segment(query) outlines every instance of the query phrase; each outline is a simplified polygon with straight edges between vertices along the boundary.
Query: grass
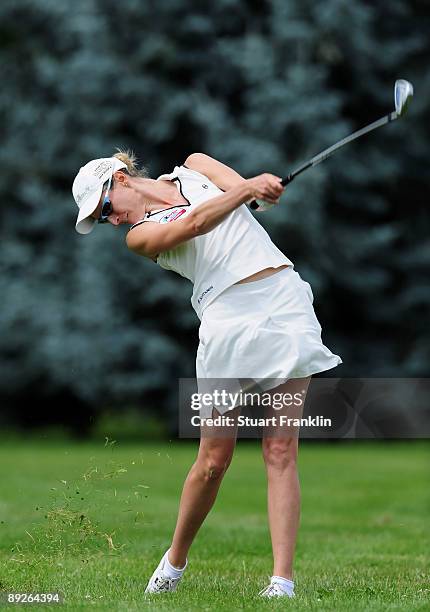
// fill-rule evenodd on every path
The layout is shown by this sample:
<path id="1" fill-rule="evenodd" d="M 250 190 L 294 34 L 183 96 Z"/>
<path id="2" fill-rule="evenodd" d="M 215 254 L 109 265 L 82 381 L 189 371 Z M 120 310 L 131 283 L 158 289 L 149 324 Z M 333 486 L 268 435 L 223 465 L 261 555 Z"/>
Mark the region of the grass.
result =
<path id="1" fill-rule="evenodd" d="M 258 441 L 238 441 L 235 458 L 224 480 L 218 499 L 191 549 L 189 567 L 177 593 L 148 597 L 143 594 L 148 579 L 171 540 L 182 484 L 196 453 L 197 443 L 167 443 L 119 444 L 112 442 L 77 443 L 64 440 L 5 441 L 0 448 L 1 489 L 0 500 L 0 590 L 17 592 L 63 592 L 67 609 L 74 610 L 210 610 L 217 611 L 282 609 L 307 610 L 428 610 L 430 597 L 428 520 L 429 514 L 429 443 L 421 442 L 302 444 L 299 461 L 302 487 L 302 519 L 295 566 L 296 599 L 262 600 L 255 596 L 271 574 L 271 549 L 266 514 L 266 483 Z M 38 609 L 52 610 L 53 606 L 37 605 Z"/>

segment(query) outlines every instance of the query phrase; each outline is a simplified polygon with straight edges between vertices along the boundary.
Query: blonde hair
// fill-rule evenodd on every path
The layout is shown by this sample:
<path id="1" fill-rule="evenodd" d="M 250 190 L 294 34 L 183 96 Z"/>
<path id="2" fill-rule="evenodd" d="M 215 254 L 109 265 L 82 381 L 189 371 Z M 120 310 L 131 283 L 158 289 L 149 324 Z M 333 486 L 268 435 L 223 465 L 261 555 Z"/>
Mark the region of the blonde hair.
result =
<path id="1" fill-rule="evenodd" d="M 131 176 L 146 178 L 148 178 L 149 174 L 146 168 L 142 166 L 139 168 L 136 164 L 137 158 L 133 151 L 128 149 L 124 150 L 117 148 L 117 152 L 113 156 L 121 161 L 126 164 L 127 168 L 127 173 Z"/>

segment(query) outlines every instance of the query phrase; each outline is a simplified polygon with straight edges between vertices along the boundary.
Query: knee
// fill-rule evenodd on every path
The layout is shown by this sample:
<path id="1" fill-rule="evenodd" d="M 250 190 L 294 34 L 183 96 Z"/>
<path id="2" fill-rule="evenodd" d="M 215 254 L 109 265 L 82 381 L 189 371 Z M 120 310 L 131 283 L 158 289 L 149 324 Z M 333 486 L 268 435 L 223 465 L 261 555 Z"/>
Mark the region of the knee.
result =
<path id="1" fill-rule="evenodd" d="M 219 462 L 209 462 L 205 468 L 205 480 L 210 481 L 214 481 L 220 479 L 224 474 L 227 468 L 224 463 L 224 465 Z"/>
<path id="2" fill-rule="evenodd" d="M 207 481 L 215 481 L 221 479 L 230 465 L 232 457 L 232 454 L 228 453 L 218 454 L 210 454 L 203 458 L 200 458 L 200 466 L 203 473 L 204 479 Z"/>
<path id="3" fill-rule="evenodd" d="M 297 463 L 298 447 L 298 440 L 294 438 L 263 438 L 262 447 L 264 461 L 267 469 L 278 471 L 283 471 L 288 468 L 295 468 Z"/>

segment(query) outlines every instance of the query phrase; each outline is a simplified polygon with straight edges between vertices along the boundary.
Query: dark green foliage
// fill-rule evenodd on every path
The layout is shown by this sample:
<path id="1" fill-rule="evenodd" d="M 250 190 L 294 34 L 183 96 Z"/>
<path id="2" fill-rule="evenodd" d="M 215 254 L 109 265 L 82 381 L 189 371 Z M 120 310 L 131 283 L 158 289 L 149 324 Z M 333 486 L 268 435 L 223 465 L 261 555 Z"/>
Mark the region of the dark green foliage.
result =
<path id="1" fill-rule="evenodd" d="M 429 130 L 425 114 L 430 87 L 427 65 L 429 20 L 424 2 L 394 2 L 282 0 L 259 2 L 169 0 L 161 2 L 76 0 L 72 3 L 49 0 L 3 0 L 0 6 L 1 111 L 0 194 L 2 199 L 1 286 L 1 351 L 0 394 L 7 408 L 35 411 L 35 402 L 72 397 L 63 413 L 59 404 L 54 410 L 63 418 L 78 404 L 96 408 L 137 404 L 168 414 L 175 423 L 177 377 L 193 375 L 198 321 L 190 306 L 191 284 L 126 251 L 123 228 L 100 227 L 87 238 L 74 233 L 76 207 L 69 191 L 78 168 L 92 158 L 111 155 L 117 146 L 133 147 L 153 177 L 171 169 L 193 151 L 204 151 L 249 176 L 265 171 L 283 175 L 341 137 L 393 109 L 393 81 L 400 76 L 414 82 L 416 95 L 407 117 L 352 144 L 290 185 L 279 210 L 257 216 L 314 289 L 316 311 L 323 325 L 325 343 L 345 359 L 338 375 L 361 376 L 426 376 L 430 357 L 428 272 L 430 261 L 427 166 Z"/>

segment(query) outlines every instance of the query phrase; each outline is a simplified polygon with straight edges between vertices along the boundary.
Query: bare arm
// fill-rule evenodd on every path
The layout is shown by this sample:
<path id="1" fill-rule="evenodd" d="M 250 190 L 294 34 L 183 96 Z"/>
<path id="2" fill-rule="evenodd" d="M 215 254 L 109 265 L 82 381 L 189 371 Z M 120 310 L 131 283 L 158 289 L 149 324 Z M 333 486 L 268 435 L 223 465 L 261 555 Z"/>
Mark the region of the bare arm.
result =
<path id="1" fill-rule="evenodd" d="M 128 232 L 126 240 L 128 248 L 137 253 L 148 257 L 152 259 L 161 252 L 167 251 L 190 239 L 207 232 L 223 221 L 226 216 L 245 201 L 251 197 L 250 186 L 245 182 L 220 195 L 205 202 L 183 219 L 171 223 L 161 224 L 148 222 L 137 226 Z"/>
<path id="2" fill-rule="evenodd" d="M 226 192 L 203 203 L 191 212 L 187 217 L 168 224 L 144 223 L 130 230 L 127 236 L 127 245 L 130 250 L 153 259 L 160 253 L 174 248 L 180 244 L 197 236 L 209 232 L 225 219 L 231 212 L 250 199 L 258 198 L 270 202 L 277 203 L 283 190 L 279 177 L 269 174 L 263 174 L 246 180 L 229 167 L 203 154 L 195 153 L 187 158 L 186 165 L 190 168 L 202 173 Z"/>
<path id="3" fill-rule="evenodd" d="M 217 186 L 225 192 L 235 186 L 241 184 L 247 180 L 230 167 L 215 159 L 203 153 L 193 153 L 186 159 L 185 164 L 190 169 L 195 170 L 206 176 Z"/>
<path id="4" fill-rule="evenodd" d="M 185 162 L 185 166 L 193 170 L 195 170 L 206 176 L 216 185 L 221 189 L 225 191 L 246 181 L 243 177 L 230 167 L 215 159 L 203 153 L 194 153 L 189 156 Z M 267 200 L 258 201 L 258 206 L 257 211 L 267 210 L 267 205 L 279 204 L 279 198 L 275 201 Z M 246 202 L 248 205 L 253 199 L 256 203 L 255 197 Z"/>

